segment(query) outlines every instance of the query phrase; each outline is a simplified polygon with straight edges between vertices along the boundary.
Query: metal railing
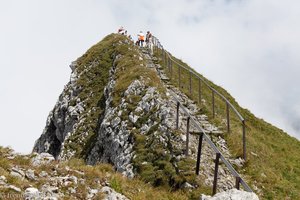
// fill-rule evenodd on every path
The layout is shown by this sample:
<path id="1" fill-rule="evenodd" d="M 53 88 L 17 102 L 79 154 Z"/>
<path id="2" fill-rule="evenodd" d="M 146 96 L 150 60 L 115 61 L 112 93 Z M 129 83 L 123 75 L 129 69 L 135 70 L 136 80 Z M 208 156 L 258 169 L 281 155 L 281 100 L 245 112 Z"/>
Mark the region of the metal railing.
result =
<path id="1" fill-rule="evenodd" d="M 192 76 L 198 80 L 198 102 L 201 103 L 202 96 L 203 94 L 202 87 L 203 84 L 207 86 L 211 92 L 212 112 L 212 117 L 215 118 L 215 112 L 216 114 L 215 107 L 216 107 L 215 102 L 215 95 L 219 96 L 225 103 L 226 105 L 226 123 L 227 131 L 229 134 L 230 130 L 230 108 L 233 112 L 238 118 L 241 123 L 242 128 L 243 158 L 246 162 L 247 157 L 246 148 L 246 124 L 245 120 L 242 116 L 232 104 L 223 95 L 207 83 L 204 79 L 194 72 L 189 68 L 186 67 L 179 63 L 175 60 L 172 57 L 163 47 L 157 38 L 153 36 L 154 51 L 155 51 L 161 55 L 162 61 L 167 68 L 170 75 L 170 79 L 172 79 L 174 75 L 173 66 L 175 63 L 178 67 L 178 83 L 179 89 L 180 89 L 183 83 L 182 76 L 183 70 L 187 71 L 189 75 L 188 84 L 189 88 L 189 92 L 190 96 L 192 93 Z"/>
<path id="2" fill-rule="evenodd" d="M 251 188 L 247 184 L 241 177 L 233 167 L 225 158 L 216 146 L 211 140 L 205 131 L 189 113 L 188 111 L 180 102 L 172 90 L 173 94 L 170 95 L 175 99 L 177 104 L 176 111 L 176 129 L 179 129 L 179 109 L 182 109 L 187 117 L 185 153 L 186 156 L 189 156 L 189 140 L 190 128 L 191 122 L 200 133 L 199 138 L 197 156 L 196 169 L 195 173 L 199 176 L 202 147 L 203 141 L 204 139 L 213 150 L 216 156 L 215 159 L 215 164 L 213 184 L 212 192 L 213 196 L 217 191 L 218 171 L 220 162 L 220 158 L 221 159 L 230 172 L 235 178 L 235 187 L 240 190 L 240 185 L 242 185 L 245 191 L 253 192 Z M 199 82 L 198 95 L 199 93 L 199 102 L 201 102 L 201 84 L 204 83 L 212 92 L 212 105 L 213 118 L 214 116 L 214 95 L 216 94 L 222 98 L 226 103 L 227 129 L 229 133 L 230 129 L 230 123 L 229 108 L 231 108 L 238 117 L 242 123 L 243 131 L 243 156 L 246 161 L 246 149 L 245 126 L 245 120 L 230 102 L 221 94 L 213 88 L 201 77 L 196 74 L 189 69 L 175 61 L 170 55 L 169 53 L 165 51 L 160 43 L 157 38 L 153 37 L 154 49 L 158 52 L 159 48 L 161 51 L 161 56 L 164 64 L 168 66 L 169 72 L 172 77 L 173 71 L 172 65 L 175 63 L 179 66 L 178 69 L 178 83 L 180 89 L 181 81 L 181 70 L 184 69 L 190 71 L 189 82 L 189 89 L 190 95 L 192 92 L 192 74 L 198 78 Z"/>
<path id="3" fill-rule="evenodd" d="M 173 95 L 171 92 L 171 95 L 175 100 L 177 104 L 176 113 L 176 129 L 179 129 L 179 109 L 180 109 L 184 112 L 187 117 L 186 135 L 185 154 L 187 156 L 189 156 L 189 142 L 190 126 L 192 123 L 199 132 L 200 132 L 198 144 L 197 159 L 196 165 L 196 169 L 195 173 L 199 176 L 200 166 L 201 156 L 203 140 L 205 140 L 213 150 L 214 151 L 216 155 L 215 162 L 214 177 L 212 193 L 214 195 L 216 192 L 217 188 L 218 172 L 219 160 L 221 159 L 230 172 L 235 178 L 235 187 L 240 190 L 240 185 L 242 185 L 245 191 L 252 192 L 254 192 L 252 190 L 236 171 L 233 167 L 226 159 L 219 150 L 216 146 L 211 140 L 205 131 L 197 122 L 198 121 L 194 119 L 194 117 L 190 115 L 188 111 L 180 102 L 176 96 L 174 92 L 173 91 Z"/>

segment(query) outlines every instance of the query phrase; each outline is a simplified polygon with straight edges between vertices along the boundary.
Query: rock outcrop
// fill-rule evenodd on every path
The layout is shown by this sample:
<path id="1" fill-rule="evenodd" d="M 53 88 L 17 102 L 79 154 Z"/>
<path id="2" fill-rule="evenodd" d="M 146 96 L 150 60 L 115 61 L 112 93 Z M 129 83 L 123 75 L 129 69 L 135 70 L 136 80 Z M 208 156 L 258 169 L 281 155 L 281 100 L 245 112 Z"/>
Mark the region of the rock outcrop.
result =
<path id="1" fill-rule="evenodd" d="M 253 193 L 242 191 L 236 189 L 232 189 L 227 191 L 221 192 L 217 194 L 212 197 L 211 196 L 201 195 L 201 200 L 259 200 L 259 199 L 255 193 Z"/>
<path id="2" fill-rule="evenodd" d="M 208 121 L 207 116 L 201 113 L 197 105 L 177 88 L 169 84 L 169 80 L 163 71 L 161 66 L 156 62 L 160 61 L 147 51 L 132 46 L 129 40 L 112 35 L 102 43 L 98 44 L 90 50 L 81 58 L 71 64 L 72 73 L 70 81 L 65 88 L 54 108 L 50 113 L 43 133 L 36 143 L 33 150 L 36 154 L 32 161 L 33 167 L 53 162 L 54 158 L 58 160 L 69 160 L 75 157 L 84 159 L 87 164 L 107 163 L 112 164 L 115 170 L 130 178 L 137 176 L 147 183 L 157 186 L 168 186 L 174 190 L 179 188 L 193 190 L 201 185 L 212 187 L 214 171 L 214 151 L 204 142 L 202 150 L 200 180 L 195 175 L 194 169 L 197 155 L 198 135 L 199 131 L 191 123 L 190 130 L 188 157 L 186 155 L 186 143 L 187 115 L 180 109 L 179 126 L 176 130 L 176 121 L 177 103 L 173 96 L 175 95 L 182 105 L 185 105 L 191 116 L 199 122 L 204 130 L 209 133 L 224 156 L 237 166 L 242 167 L 243 159 L 232 159 L 225 140 L 221 137 L 222 131 Z M 77 176 L 73 173 L 69 173 L 58 176 L 43 171 L 38 174 L 31 170 L 23 171 L 16 167 L 10 170 L 15 176 L 23 179 L 36 180 L 47 177 L 50 183 L 39 188 L 28 188 L 24 193 L 29 197 L 43 193 L 51 194 L 53 198 L 59 198 L 63 196 L 58 187 L 67 187 L 68 195 L 77 192 L 76 185 L 85 182 L 81 175 Z M 224 166 L 220 165 L 219 169 L 218 192 L 229 190 L 233 191 L 235 180 Z M 116 193 L 108 184 L 102 184 L 103 187 L 89 188 L 85 198 L 91 199 L 100 192 L 107 194 L 106 199 L 127 199 L 126 197 Z M 129 66 L 134 66 L 131 72 Z M 119 86 L 123 80 L 124 84 Z"/>
<path id="3" fill-rule="evenodd" d="M 0 147 L 0 158 L 2 162 L 8 162 L 8 159 L 13 164 L 6 169 L 4 169 L 1 163 L 0 168 L 1 174 L 0 179 L 0 199 L 23 199 L 30 200 L 47 199 L 51 200 L 66 199 L 103 199 L 116 200 L 118 199 L 127 200 L 127 197 L 117 192 L 112 188 L 108 177 L 112 176 L 112 174 L 108 172 L 101 174 L 97 173 L 98 177 L 93 176 L 88 169 L 80 171 L 66 165 L 68 163 L 59 163 L 54 160 L 54 157 L 46 153 L 38 154 L 36 153 L 29 156 L 25 156 L 16 154 L 9 149 L 4 150 L 10 152 L 9 156 L 1 154 L 4 148 Z M 80 164 L 76 166 L 80 168 Z M 25 163 L 29 163 L 26 166 Z"/>

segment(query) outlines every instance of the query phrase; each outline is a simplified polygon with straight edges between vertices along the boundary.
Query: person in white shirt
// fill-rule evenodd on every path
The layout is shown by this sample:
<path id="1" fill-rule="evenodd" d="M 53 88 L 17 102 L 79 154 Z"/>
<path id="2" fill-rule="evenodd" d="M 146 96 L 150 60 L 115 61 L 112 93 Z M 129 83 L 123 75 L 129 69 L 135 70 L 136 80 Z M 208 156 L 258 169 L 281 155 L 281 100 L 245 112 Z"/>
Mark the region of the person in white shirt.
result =
<path id="1" fill-rule="evenodd" d="M 153 48 L 152 35 L 149 30 L 148 32 L 147 30 L 146 39 L 146 43 L 147 49 L 148 47 L 152 55 L 153 53 Z"/>

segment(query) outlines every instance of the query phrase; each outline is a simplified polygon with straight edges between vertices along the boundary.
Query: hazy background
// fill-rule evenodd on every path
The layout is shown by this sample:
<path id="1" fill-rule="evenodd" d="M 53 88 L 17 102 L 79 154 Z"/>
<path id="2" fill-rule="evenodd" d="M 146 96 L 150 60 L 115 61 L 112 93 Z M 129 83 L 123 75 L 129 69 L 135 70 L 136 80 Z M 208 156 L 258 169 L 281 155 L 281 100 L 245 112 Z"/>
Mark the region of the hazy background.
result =
<path id="1" fill-rule="evenodd" d="M 135 37 L 139 30 L 145 31 L 150 30 L 158 37 L 166 49 L 189 64 L 212 81 L 228 90 L 243 107 L 247 108 L 257 116 L 262 118 L 287 131 L 290 135 L 300 138 L 300 91 L 298 87 L 300 83 L 300 39 L 300 1 L 294 0 L 235 0 L 205 0 L 199 1 L 193 0 L 153 1 L 139 0 L 112 0 L 108 1 L 100 0 L 0 0 L 0 126 L 0 145 L 13 147 L 17 151 L 27 153 L 31 151 L 35 141 L 42 132 L 49 112 L 54 106 L 64 86 L 69 81 L 70 71 L 69 64 L 84 53 L 90 46 L 98 42 L 106 35 L 116 31 L 122 25 Z"/>

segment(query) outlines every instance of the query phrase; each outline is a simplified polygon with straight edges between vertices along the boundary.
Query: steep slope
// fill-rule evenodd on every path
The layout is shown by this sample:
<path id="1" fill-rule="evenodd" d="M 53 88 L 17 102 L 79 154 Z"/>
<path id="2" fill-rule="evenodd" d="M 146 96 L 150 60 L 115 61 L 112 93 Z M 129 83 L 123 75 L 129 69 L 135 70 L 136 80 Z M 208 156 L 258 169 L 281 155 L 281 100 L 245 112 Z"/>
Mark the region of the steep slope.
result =
<path id="1" fill-rule="evenodd" d="M 210 193 L 213 180 L 214 161 L 211 159 L 214 155 L 212 151 L 205 147 L 203 160 L 206 162 L 205 169 L 201 174 L 201 178 L 196 176 L 194 171 L 195 165 L 197 142 L 197 135 L 191 135 L 190 157 L 185 157 L 185 130 L 186 116 L 182 115 L 179 130 L 176 130 L 175 125 L 176 102 L 171 98 L 169 89 L 161 82 L 156 70 L 157 65 L 153 61 L 157 60 L 146 51 L 135 46 L 124 36 L 112 34 L 94 46 L 70 66 L 72 70 L 71 79 L 60 96 L 54 108 L 50 113 L 43 133 L 34 146 L 34 151 L 39 153 L 46 152 L 51 154 L 58 160 L 69 160 L 75 157 L 85 160 L 87 164 L 110 163 L 117 171 L 130 178 L 136 177 L 154 186 L 174 191 L 178 189 L 185 193 L 186 197 L 199 198 L 201 193 Z M 220 165 L 222 178 L 218 186 L 218 191 L 228 190 L 234 186 L 234 181 L 226 170 Z M 196 106 L 182 92 L 178 91 L 182 104 L 189 104 L 190 113 L 198 113 Z M 199 116 L 205 122 L 205 116 Z M 216 141 L 223 140 L 216 137 Z"/>
<path id="2" fill-rule="evenodd" d="M 246 120 L 247 155 L 248 159 L 243 168 L 239 169 L 240 172 L 246 175 L 251 186 L 264 199 L 300 199 L 300 142 L 283 131 L 266 122 L 262 119 L 255 117 L 250 111 L 239 106 L 235 100 L 227 91 L 208 80 L 200 74 L 196 72 L 185 63 L 171 55 L 172 59 L 183 66 L 198 74 L 202 79 L 228 99 Z M 198 98 L 198 79 L 193 78 L 189 81 L 189 71 L 181 73 L 181 82 L 180 90 L 196 102 L 202 113 L 208 116 L 210 121 L 220 128 L 224 132 L 220 135 L 226 139 L 231 153 L 236 158 L 242 157 L 242 145 L 241 122 L 230 112 L 231 124 L 231 131 L 227 135 L 226 118 L 226 105 L 222 99 L 215 97 L 215 118 L 212 114 L 212 90 L 204 86 L 202 88 L 202 99 L 200 104 Z M 179 88 L 178 79 L 178 65 L 173 63 L 173 68 L 170 72 L 170 65 L 164 61 L 161 49 L 155 52 L 157 57 L 161 58 L 160 63 L 168 77 L 172 77 L 169 83 Z M 189 93 L 189 82 L 191 81 L 193 90 Z"/>
<path id="3" fill-rule="evenodd" d="M 89 144 L 93 141 L 93 137 L 97 131 L 98 127 L 97 128 L 98 121 L 103 114 L 105 106 L 105 98 L 104 89 L 108 82 L 110 70 L 114 64 L 114 60 L 116 56 L 115 46 L 112 46 L 117 43 L 116 38 L 112 35 L 105 37 L 102 42 L 97 44 L 90 49 L 80 58 L 71 64 L 70 66 L 72 70 L 70 81 L 65 87 L 63 92 L 60 96 L 54 108 L 50 113 L 47 120 L 46 126 L 43 133 L 34 146 L 34 151 L 39 152 L 47 152 L 55 156 L 63 159 L 72 157 L 73 155 L 80 156 L 84 156 L 88 150 Z"/>

